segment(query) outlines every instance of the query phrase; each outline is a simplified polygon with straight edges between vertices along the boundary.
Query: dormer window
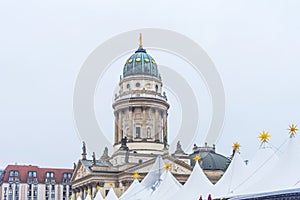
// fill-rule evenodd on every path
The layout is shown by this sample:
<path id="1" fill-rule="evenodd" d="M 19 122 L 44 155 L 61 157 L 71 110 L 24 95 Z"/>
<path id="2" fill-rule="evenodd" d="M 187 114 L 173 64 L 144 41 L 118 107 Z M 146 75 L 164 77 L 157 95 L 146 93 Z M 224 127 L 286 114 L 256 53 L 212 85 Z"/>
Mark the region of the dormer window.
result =
<path id="1" fill-rule="evenodd" d="M 35 171 L 28 171 L 28 174 L 27 181 L 29 184 L 33 182 L 36 183 L 37 183 L 37 172 Z"/>
<path id="2" fill-rule="evenodd" d="M 64 172 L 66 173 L 63 173 L 63 181 L 62 179 L 63 183 L 69 183 L 71 178 L 72 174 L 68 172 Z"/>
<path id="3" fill-rule="evenodd" d="M 55 183 L 55 173 L 53 172 L 46 172 L 45 176 L 46 174 L 45 182 L 47 183 L 52 182 L 50 183 Z"/>
<path id="4" fill-rule="evenodd" d="M 19 180 L 19 171 L 15 170 L 11 170 L 9 173 L 9 182 L 13 182 L 14 181 L 19 182 L 20 178 Z"/>

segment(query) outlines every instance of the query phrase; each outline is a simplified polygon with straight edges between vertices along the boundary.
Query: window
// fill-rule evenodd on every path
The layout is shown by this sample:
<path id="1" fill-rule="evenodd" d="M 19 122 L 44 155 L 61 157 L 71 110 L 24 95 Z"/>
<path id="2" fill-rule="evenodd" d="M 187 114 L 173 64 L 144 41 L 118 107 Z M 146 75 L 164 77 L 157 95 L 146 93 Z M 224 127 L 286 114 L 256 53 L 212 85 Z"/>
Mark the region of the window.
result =
<path id="1" fill-rule="evenodd" d="M 28 177 L 37 177 L 37 172 L 35 171 L 28 171 Z"/>
<path id="2" fill-rule="evenodd" d="M 19 176 L 19 171 L 15 170 L 11 170 L 9 173 L 10 178 L 11 177 L 15 177 Z"/>
<path id="3" fill-rule="evenodd" d="M 141 128 L 140 127 L 136 127 L 136 138 L 140 138 L 141 136 Z"/>
<path id="4" fill-rule="evenodd" d="M 46 172 L 46 177 L 49 178 L 54 178 L 55 176 L 54 177 L 54 172 Z"/>

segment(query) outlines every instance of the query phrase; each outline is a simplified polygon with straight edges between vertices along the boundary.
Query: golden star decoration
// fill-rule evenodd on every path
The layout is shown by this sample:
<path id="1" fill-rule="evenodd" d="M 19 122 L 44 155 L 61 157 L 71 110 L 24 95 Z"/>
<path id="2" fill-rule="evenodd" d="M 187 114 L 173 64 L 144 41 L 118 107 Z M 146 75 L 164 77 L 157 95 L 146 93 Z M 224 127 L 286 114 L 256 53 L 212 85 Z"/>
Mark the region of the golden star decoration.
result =
<path id="1" fill-rule="evenodd" d="M 165 167 L 166 170 L 170 170 L 171 169 L 171 165 L 170 164 L 166 164 Z"/>
<path id="2" fill-rule="evenodd" d="M 73 195 L 69 195 L 71 196 L 68 198 L 73 199 Z"/>
<path id="3" fill-rule="evenodd" d="M 232 147 L 233 147 L 234 150 L 239 150 L 241 146 L 237 141 L 236 143 L 234 143 Z"/>
<path id="4" fill-rule="evenodd" d="M 196 155 L 193 159 L 194 161 L 198 161 L 202 159 L 201 158 L 199 155 Z"/>
<path id="5" fill-rule="evenodd" d="M 97 186 L 96 190 L 97 189 L 98 192 L 101 188 L 100 186 Z"/>
<path id="6" fill-rule="evenodd" d="M 90 189 L 87 189 L 86 193 L 87 191 L 87 194 L 90 194 Z"/>
<path id="7" fill-rule="evenodd" d="M 109 184 L 112 188 L 113 184 L 111 181 Z"/>
<path id="8" fill-rule="evenodd" d="M 140 177 L 139 173 L 134 173 L 133 176 L 136 180 L 137 179 Z"/>
<path id="9" fill-rule="evenodd" d="M 298 130 L 297 125 L 292 124 L 292 125 L 289 126 L 288 131 L 289 129 L 289 133 L 292 137 L 293 136 L 297 133 Z"/>
<path id="10" fill-rule="evenodd" d="M 270 140 L 270 136 L 269 132 L 263 130 L 260 134 L 258 138 L 260 139 L 260 142 L 266 142 Z"/>

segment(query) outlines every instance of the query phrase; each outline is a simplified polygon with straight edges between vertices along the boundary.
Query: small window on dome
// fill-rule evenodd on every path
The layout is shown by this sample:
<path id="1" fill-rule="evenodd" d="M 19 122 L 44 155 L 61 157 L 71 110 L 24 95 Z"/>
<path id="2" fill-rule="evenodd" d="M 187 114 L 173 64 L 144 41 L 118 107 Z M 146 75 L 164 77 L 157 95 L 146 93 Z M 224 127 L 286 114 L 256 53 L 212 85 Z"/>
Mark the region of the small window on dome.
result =
<path id="1" fill-rule="evenodd" d="M 149 59 L 148 58 L 143 59 L 146 60 L 144 61 L 148 63 L 149 61 Z"/>
<path id="2" fill-rule="evenodd" d="M 141 58 L 136 58 L 137 63 L 138 62 L 141 61 Z"/>
<path id="3" fill-rule="evenodd" d="M 152 63 L 155 64 L 156 63 L 155 60 L 152 60 Z"/>
<path id="4" fill-rule="evenodd" d="M 140 83 L 138 81 L 136 84 L 136 87 L 140 87 Z"/>
<path id="5" fill-rule="evenodd" d="M 129 63 L 133 63 L 131 62 L 134 60 L 130 59 L 128 61 Z"/>

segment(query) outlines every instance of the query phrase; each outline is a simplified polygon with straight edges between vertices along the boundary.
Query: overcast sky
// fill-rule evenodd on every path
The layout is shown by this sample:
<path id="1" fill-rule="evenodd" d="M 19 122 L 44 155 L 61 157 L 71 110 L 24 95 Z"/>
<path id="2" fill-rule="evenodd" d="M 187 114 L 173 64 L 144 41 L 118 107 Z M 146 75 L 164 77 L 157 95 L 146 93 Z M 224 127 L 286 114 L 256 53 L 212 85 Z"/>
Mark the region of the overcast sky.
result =
<path id="1" fill-rule="evenodd" d="M 291 123 L 300 124 L 300 95 L 299 91 L 300 53 L 300 5 L 300 1 L 264 1 L 258 0 L 246 1 L 188 1 L 126 1 L 122 0 L 108 1 L 93 0 L 33 1 L 0 0 L 0 6 L 0 123 L 0 168 L 4 168 L 7 164 L 35 164 L 45 167 L 69 167 L 80 158 L 81 142 L 76 132 L 72 107 L 74 85 L 81 66 L 90 53 L 103 42 L 115 35 L 135 29 L 152 27 L 172 30 L 184 34 L 195 41 L 204 48 L 215 64 L 223 81 L 226 97 L 226 117 L 222 137 L 217 145 L 217 151 L 226 155 L 230 155 L 232 143 L 237 141 L 241 142 L 243 158 L 250 159 L 259 146 L 257 136 L 262 129 L 270 131 L 272 144 L 279 147 L 288 136 L 286 128 Z M 121 75 L 122 65 L 117 76 Z"/>

